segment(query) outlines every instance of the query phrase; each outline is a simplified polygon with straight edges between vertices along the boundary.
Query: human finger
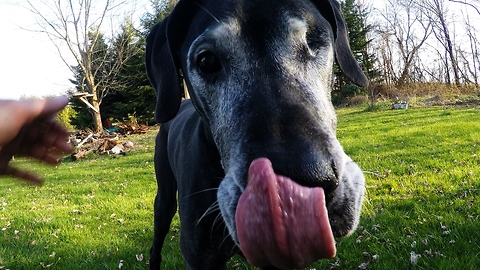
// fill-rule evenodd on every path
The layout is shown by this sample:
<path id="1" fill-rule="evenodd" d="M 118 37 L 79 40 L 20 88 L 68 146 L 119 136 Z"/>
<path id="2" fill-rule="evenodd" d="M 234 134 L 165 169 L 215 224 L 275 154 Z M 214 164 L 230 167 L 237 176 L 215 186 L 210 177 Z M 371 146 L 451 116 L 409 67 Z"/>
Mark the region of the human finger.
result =
<path id="1" fill-rule="evenodd" d="M 52 122 L 54 123 L 51 123 L 50 128 L 48 132 L 44 134 L 43 140 L 45 145 L 48 147 L 52 147 L 57 148 L 62 151 L 66 153 L 70 153 L 73 149 L 73 146 L 68 142 L 69 134 L 67 130 L 61 125 L 56 122 Z"/>
<path id="2" fill-rule="evenodd" d="M 39 186 L 43 184 L 43 179 L 36 175 L 31 173 L 24 170 L 21 170 L 17 168 L 11 166 L 7 166 L 5 169 L 3 174 L 6 175 L 19 179 L 31 184 Z"/>
<path id="3" fill-rule="evenodd" d="M 74 149 L 68 142 L 68 133 L 64 127 L 55 122 L 51 123 L 41 122 L 33 122 L 23 128 L 16 140 L 21 140 L 15 144 L 18 146 L 15 150 L 17 155 L 24 156 L 31 156 L 37 158 L 38 156 L 38 149 L 42 149 L 42 151 L 46 151 L 55 148 L 65 153 L 69 153 Z M 32 149 L 37 150 L 32 156 Z"/>
<path id="4" fill-rule="evenodd" d="M 40 146 L 35 146 L 29 151 L 28 156 L 29 157 L 36 159 L 39 161 L 46 163 L 50 165 L 54 165 L 60 163 L 60 159 L 65 152 L 60 150 L 56 148 L 47 148 Z"/>

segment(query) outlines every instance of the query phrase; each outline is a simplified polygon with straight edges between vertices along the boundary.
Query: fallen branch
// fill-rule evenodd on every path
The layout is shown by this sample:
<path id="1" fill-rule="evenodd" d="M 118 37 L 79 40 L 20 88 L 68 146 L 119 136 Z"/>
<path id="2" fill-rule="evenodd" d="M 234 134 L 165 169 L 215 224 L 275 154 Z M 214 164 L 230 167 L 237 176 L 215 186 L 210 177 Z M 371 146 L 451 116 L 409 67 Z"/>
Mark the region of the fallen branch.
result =
<path id="1" fill-rule="evenodd" d="M 84 144 L 90 139 L 94 136 L 93 135 L 92 133 L 89 135 L 82 141 L 77 145 L 77 148 L 79 148 Z"/>

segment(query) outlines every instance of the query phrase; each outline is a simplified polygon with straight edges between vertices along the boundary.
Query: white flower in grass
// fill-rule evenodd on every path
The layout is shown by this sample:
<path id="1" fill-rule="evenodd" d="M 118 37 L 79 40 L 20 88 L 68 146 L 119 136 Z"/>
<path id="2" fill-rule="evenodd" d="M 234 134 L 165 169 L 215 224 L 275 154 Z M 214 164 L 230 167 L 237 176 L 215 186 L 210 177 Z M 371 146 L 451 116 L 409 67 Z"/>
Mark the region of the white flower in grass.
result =
<path id="1" fill-rule="evenodd" d="M 410 254 L 410 259 L 411 265 L 416 266 L 419 256 L 420 257 L 422 256 L 419 254 L 417 254 L 413 251 L 411 251 Z"/>

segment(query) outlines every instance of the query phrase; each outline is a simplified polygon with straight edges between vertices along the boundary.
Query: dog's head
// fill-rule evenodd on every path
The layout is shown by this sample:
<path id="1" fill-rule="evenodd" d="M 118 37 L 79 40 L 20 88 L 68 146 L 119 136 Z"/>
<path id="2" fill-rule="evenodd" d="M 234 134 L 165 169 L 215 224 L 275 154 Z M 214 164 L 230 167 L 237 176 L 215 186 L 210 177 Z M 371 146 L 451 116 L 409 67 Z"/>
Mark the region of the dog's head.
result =
<path id="1" fill-rule="evenodd" d="M 273 264 L 282 268 L 302 267 L 316 259 L 332 255 L 333 236 L 340 237 L 351 233 L 358 223 L 364 192 L 364 178 L 358 166 L 345 154 L 336 137 L 336 117 L 331 101 L 332 67 L 335 56 L 343 72 L 358 85 L 367 85 L 367 80 L 354 58 L 348 44 L 346 26 L 336 0 L 258 0 L 198 1 L 180 0 L 171 14 L 153 29 L 147 40 L 147 71 L 151 82 L 157 92 L 156 120 L 162 123 L 171 119 L 177 114 L 182 94 L 182 80 L 186 82 L 193 104 L 204 121 L 209 125 L 221 157 L 226 176 L 222 181 L 217 194 L 220 210 L 231 235 L 251 263 L 256 265 Z M 306 246 L 317 251 L 310 252 L 295 246 Z"/>

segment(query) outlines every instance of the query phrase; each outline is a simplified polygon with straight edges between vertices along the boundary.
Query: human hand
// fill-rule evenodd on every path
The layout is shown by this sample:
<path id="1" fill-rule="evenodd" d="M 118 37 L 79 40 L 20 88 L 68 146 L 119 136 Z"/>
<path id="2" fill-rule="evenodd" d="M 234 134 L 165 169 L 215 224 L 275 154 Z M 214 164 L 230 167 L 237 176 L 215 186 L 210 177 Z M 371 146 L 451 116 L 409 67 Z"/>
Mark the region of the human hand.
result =
<path id="1" fill-rule="evenodd" d="M 68 133 L 65 128 L 55 121 L 55 115 L 68 104 L 68 97 L 59 97 L 57 98 L 22 100 L 0 100 L 0 175 L 12 176 L 34 184 L 42 184 L 43 180 L 38 176 L 29 172 L 13 167 L 9 163 L 13 156 L 20 157 L 30 157 L 49 164 L 57 164 L 61 155 L 72 151 L 72 146 L 67 143 L 68 137 Z"/>

